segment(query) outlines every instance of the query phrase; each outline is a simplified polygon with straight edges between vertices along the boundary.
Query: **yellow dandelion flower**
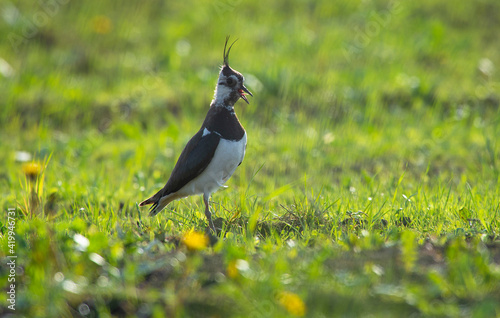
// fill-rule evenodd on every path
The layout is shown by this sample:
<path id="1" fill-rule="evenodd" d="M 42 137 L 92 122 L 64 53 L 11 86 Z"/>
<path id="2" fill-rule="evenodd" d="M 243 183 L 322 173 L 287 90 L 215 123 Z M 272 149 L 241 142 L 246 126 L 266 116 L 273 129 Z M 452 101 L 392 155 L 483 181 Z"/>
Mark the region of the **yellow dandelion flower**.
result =
<path id="1" fill-rule="evenodd" d="M 182 243 L 189 249 L 187 250 L 196 251 L 205 249 L 208 245 L 209 241 L 208 237 L 205 234 L 197 232 L 193 230 L 190 230 L 184 234 L 182 238 Z"/>
<path id="2" fill-rule="evenodd" d="M 281 292 L 278 296 L 278 300 L 281 306 L 285 308 L 290 314 L 301 317 L 305 315 L 306 311 L 306 306 L 302 299 L 297 294 L 290 292 Z"/>
<path id="3" fill-rule="evenodd" d="M 232 260 L 228 265 L 226 269 L 227 273 L 228 276 L 233 279 L 237 278 L 239 276 L 239 272 L 237 266 L 236 267 L 237 262 L 236 260 Z"/>
<path id="4" fill-rule="evenodd" d="M 110 19 L 108 17 L 104 16 L 97 16 L 92 19 L 92 27 L 94 32 L 97 33 L 102 34 L 106 34 L 110 32 L 112 27 L 112 23 Z"/>
<path id="5" fill-rule="evenodd" d="M 227 274 L 230 278 L 235 279 L 239 277 L 241 275 L 246 276 L 245 273 L 250 271 L 250 267 L 248 262 L 246 260 L 240 259 L 236 259 L 238 260 L 234 260 L 229 263 L 226 269 Z"/>
<path id="6" fill-rule="evenodd" d="M 32 180 L 36 179 L 41 172 L 41 166 L 39 163 L 35 162 L 31 162 L 23 165 L 22 168 L 23 173 L 31 180 Z"/>

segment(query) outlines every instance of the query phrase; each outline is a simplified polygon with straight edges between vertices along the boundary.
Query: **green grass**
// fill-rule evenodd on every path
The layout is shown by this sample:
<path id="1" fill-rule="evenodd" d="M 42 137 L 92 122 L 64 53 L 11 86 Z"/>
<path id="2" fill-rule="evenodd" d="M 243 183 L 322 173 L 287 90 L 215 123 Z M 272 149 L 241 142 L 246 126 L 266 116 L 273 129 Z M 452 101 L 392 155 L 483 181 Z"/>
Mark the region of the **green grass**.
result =
<path id="1" fill-rule="evenodd" d="M 493 0 L 456 4 L 444 1 L 369 1 L 297 1 L 267 3 L 215 1 L 166 3 L 154 0 L 143 4 L 90 1 L 61 3 L 20 1 L 0 4 L 1 17 L 0 68 L 0 208 L 5 212 L 0 220 L 0 285 L 7 298 L 11 238 L 15 238 L 16 272 L 16 314 L 32 317 L 285 317 L 303 313 L 307 317 L 400 317 L 404 316 L 463 317 L 496 317 L 500 315 L 500 171 L 499 53 L 496 39 L 500 4 Z M 202 198 L 193 197 L 174 202 L 154 219 L 136 205 L 163 186 L 184 146 L 200 126 L 212 97 L 226 34 L 240 39 L 231 50 L 230 65 L 245 75 L 247 86 L 254 94 L 249 106 L 239 101 L 235 109 L 248 134 L 247 156 L 227 185 L 212 196 L 211 207 L 223 228 L 219 242 L 201 251 L 190 251 L 181 238 L 192 229 L 202 233 L 206 227 Z M 40 175 L 30 180 L 19 152 L 28 152 L 43 168 Z M 8 208 L 16 208 L 14 236 L 9 234 Z M 13 313 L 2 299 L 0 314 Z M 299 296 L 284 301 L 287 292 Z"/>

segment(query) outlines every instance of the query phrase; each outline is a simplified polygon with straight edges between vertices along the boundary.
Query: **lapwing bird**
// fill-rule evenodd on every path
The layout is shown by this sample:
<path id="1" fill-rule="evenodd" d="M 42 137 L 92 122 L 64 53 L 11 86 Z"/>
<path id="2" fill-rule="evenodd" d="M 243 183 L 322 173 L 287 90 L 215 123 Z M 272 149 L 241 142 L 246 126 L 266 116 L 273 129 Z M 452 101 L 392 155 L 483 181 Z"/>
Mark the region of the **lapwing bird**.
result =
<path id="1" fill-rule="evenodd" d="M 234 104 L 241 98 L 248 104 L 247 94 L 253 96 L 251 92 L 244 86 L 244 79 L 243 75 L 229 66 L 228 60 L 229 52 L 236 41 L 232 43 L 226 51 L 229 38 L 227 36 L 224 48 L 223 57 L 223 63 L 215 90 L 214 97 L 204 121 L 200 129 L 187 144 L 181 154 L 165 186 L 153 196 L 141 202 L 139 206 L 153 204 L 150 210 L 150 216 L 154 216 L 164 209 L 169 203 L 177 199 L 202 193 L 205 206 L 205 214 L 211 230 L 216 233 L 209 206 L 209 201 L 211 194 L 224 184 L 232 175 L 238 166 L 242 163 L 245 153 L 247 141 L 247 135 L 234 111 Z"/>

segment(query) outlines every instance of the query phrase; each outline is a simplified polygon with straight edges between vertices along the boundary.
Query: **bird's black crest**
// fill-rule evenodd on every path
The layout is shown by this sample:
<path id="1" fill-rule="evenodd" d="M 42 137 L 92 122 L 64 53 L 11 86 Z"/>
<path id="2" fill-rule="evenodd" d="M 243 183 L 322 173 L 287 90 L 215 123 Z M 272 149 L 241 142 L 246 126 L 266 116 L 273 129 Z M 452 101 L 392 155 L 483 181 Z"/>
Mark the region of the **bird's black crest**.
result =
<path id="1" fill-rule="evenodd" d="M 227 45 L 230 37 L 229 34 L 226 38 L 223 55 L 223 58 L 224 66 L 229 66 L 228 63 L 228 57 L 231 49 L 234 44 L 238 39 L 237 39 L 231 44 L 227 50 L 227 53 L 226 51 Z"/>

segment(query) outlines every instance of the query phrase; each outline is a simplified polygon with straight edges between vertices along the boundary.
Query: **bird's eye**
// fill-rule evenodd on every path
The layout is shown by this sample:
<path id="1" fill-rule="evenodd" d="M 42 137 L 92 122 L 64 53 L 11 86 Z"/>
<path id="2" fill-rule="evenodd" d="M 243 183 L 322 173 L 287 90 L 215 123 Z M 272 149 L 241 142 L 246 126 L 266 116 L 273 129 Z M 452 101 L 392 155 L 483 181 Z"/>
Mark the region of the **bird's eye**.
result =
<path id="1" fill-rule="evenodd" d="M 227 79 L 226 82 L 228 86 L 233 86 L 235 85 L 235 81 L 234 79 L 230 77 L 230 78 Z"/>

